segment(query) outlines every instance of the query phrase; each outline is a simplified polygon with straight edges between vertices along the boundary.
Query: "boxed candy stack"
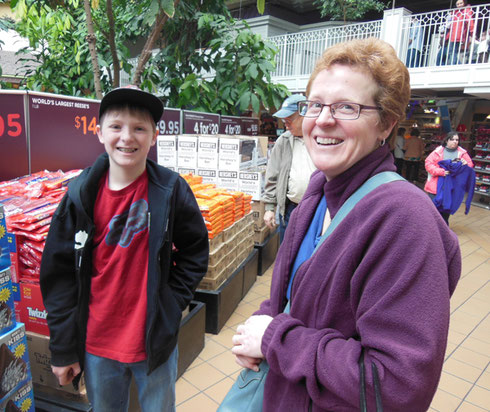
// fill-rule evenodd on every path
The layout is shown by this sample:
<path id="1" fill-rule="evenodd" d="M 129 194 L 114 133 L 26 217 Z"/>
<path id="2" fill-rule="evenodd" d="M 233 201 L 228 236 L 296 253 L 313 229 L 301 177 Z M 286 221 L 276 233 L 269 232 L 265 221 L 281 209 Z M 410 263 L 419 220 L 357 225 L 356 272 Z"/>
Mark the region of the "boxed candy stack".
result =
<path id="1" fill-rule="evenodd" d="M 0 336 L 0 410 L 31 412 L 35 412 L 30 366 L 25 329 L 23 324 L 19 323 L 12 330 Z"/>
<path id="2" fill-rule="evenodd" d="M 60 171 L 54 172 L 45 171 L 0 183 L 0 203 L 5 206 L 6 226 L 11 234 L 9 240 L 10 254 L 12 263 L 9 269 L 12 274 L 13 297 L 17 300 L 16 305 L 17 316 L 23 323 L 16 324 L 22 326 L 23 343 L 12 352 L 18 359 L 21 352 L 23 363 L 18 360 L 12 364 L 4 378 L 10 377 L 9 383 L 5 388 L 16 385 L 6 396 L 1 392 L 0 408 L 8 408 L 12 411 L 34 411 L 33 387 L 35 391 L 50 385 L 62 399 L 65 393 L 78 398 L 83 402 L 88 402 L 82 388 L 77 392 L 69 385 L 62 388 L 58 385 L 49 365 L 49 330 L 47 326 L 47 313 L 43 303 L 39 283 L 40 265 L 45 242 L 52 217 L 66 191 L 68 182 L 79 174 L 82 170 L 74 170 L 65 173 Z M 2 311 L 4 302 L 9 304 L 6 282 L 7 277 L 0 272 L 0 323 L 11 315 L 8 310 Z M 32 335 L 43 342 L 45 351 L 42 357 L 39 353 L 39 345 L 34 345 Z M 8 358 L 12 360 L 4 348 L 0 348 L 0 371 L 2 364 L 2 353 L 6 353 Z M 21 379 L 25 374 L 29 375 L 27 380 Z M 16 327 L 8 334 L 18 331 Z M 4 384 L 0 380 L 0 386 Z"/>
<path id="3" fill-rule="evenodd" d="M 15 313 L 14 294 L 11 271 L 11 247 L 12 235 L 7 232 L 5 215 L 2 204 L 0 202 L 0 336 L 1 336 L 15 327 L 16 323 Z"/>
<path id="4" fill-rule="evenodd" d="M 197 198 L 197 202 L 200 209 L 205 222 L 206 226 L 208 230 L 209 239 L 216 238 L 219 233 L 224 229 L 223 222 L 223 207 L 216 200 L 210 199 Z"/>
<path id="5" fill-rule="evenodd" d="M 60 171 L 54 172 L 43 171 L 27 176 L 0 183 L 0 201 L 4 207 L 8 231 L 15 235 L 16 250 L 18 262 L 13 262 L 13 279 L 15 283 L 21 280 L 29 282 L 38 282 L 41 258 L 51 219 L 60 201 L 67 189 L 67 183 L 82 171 L 74 170 L 66 173 Z"/>
<path id="6" fill-rule="evenodd" d="M 207 228 L 210 242 L 210 250 L 208 271 L 198 287 L 202 289 L 216 289 L 231 275 L 251 252 L 253 248 L 253 221 L 251 212 L 252 208 L 252 196 L 239 191 L 232 191 L 217 187 L 213 184 L 202 184 L 202 176 L 182 175 L 189 184 L 195 196 Z"/>
<path id="7" fill-rule="evenodd" d="M 229 227 L 233 224 L 235 220 L 234 205 L 233 196 L 224 193 L 224 188 L 222 191 L 220 188 L 212 198 L 218 202 L 223 208 L 223 225 L 225 229 Z M 202 191 L 195 194 L 198 198 L 203 195 Z"/>

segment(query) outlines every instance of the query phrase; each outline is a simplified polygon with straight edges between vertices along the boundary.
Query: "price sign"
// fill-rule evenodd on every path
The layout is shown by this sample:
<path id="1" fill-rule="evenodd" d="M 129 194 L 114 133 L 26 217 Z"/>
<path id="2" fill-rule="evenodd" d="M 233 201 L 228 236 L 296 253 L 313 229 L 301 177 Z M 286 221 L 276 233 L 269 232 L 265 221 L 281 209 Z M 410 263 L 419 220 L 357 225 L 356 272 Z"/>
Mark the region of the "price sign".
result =
<path id="1" fill-rule="evenodd" d="M 219 131 L 220 115 L 216 114 L 197 112 L 184 110 L 183 112 L 184 132 L 186 134 L 218 134 Z"/>
<path id="2" fill-rule="evenodd" d="M 0 151 L 1 155 L 0 166 L 0 181 L 9 180 L 13 178 L 29 174 L 28 154 L 24 107 L 25 92 L 8 92 L 0 91 Z"/>
<path id="3" fill-rule="evenodd" d="M 43 169 L 54 170 L 60 169 L 65 171 L 76 168 L 83 168 L 92 164 L 99 154 L 105 151 L 96 134 L 98 119 L 99 101 L 87 99 L 70 97 L 37 92 L 29 94 L 29 112 L 31 159 L 31 171 L 36 172 Z"/>
<path id="4" fill-rule="evenodd" d="M 77 116 L 79 115 L 75 116 L 75 128 L 79 129 L 83 134 L 83 135 L 87 135 L 87 133 L 92 133 L 94 136 L 96 133 L 97 121 L 95 115 L 88 119 L 87 116 Z"/>
<path id="5" fill-rule="evenodd" d="M 232 116 L 221 116 L 220 121 L 220 134 L 234 135 L 238 135 L 242 134 L 242 123 L 240 117 Z"/>
<path id="6" fill-rule="evenodd" d="M 241 117 L 242 129 L 242 134 L 244 135 L 253 136 L 257 136 L 259 131 L 259 119 L 257 118 L 245 117 Z"/>
<path id="7" fill-rule="evenodd" d="M 176 135 L 181 134 L 181 110 L 179 109 L 165 108 L 161 119 L 157 125 L 160 135 Z"/>

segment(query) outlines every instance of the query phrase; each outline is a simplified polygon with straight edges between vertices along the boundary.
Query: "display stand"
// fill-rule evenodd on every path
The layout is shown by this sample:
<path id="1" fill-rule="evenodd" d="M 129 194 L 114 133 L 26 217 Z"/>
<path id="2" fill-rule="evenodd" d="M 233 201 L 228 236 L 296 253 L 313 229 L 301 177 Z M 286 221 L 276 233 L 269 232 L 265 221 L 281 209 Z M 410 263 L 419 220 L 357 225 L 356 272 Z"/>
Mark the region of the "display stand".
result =
<path id="1" fill-rule="evenodd" d="M 243 273 L 243 282 L 242 299 L 246 295 L 255 282 L 258 274 L 258 258 L 259 254 L 257 250 L 254 248 L 248 258 L 244 261 L 243 266 L 244 266 Z"/>
<path id="2" fill-rule="evenodd" d="M 279 233 L 278 228 L 267 237 L 264 242 L 260 244 L 256 244 L 254 247 L 258 252 L 258 275 L 260 276 L 272 265 L 275 260 L 279 246 Z"/>
<path id="3" fill-rule="evenodd" d="M 221 329 L 232 314 L 242 299 L 246 290 L 250 289 L 254 275 L 254 271 L 256 277 L 258 266 L 258 261 L 257 254 L 253 251 L 224 283 L 216 290 L 211 290 L 197 289 L 195 293 L 194 300 L 206 303 L 206 326 L 205 330 L 207 333 L 218 334 Z"/>
<path id="4" fill-rule="evenodd" d="M 181 326 L 179 331 L 178 344 L 179 355 L 178 360 L 178 373 L 177 377 L 180 377 L 188 367 L 197 357 L 204 347 L 205 341 L 205 323 L 206 317 L 205 304 L 197 301 L 191 301 L 190 305 L 190 311 L 186 317 L 181 322 Z"/>
<path id="5" fill-rule="evenodd" d="M 93 409 L 86 399 L 84 399 L 79 395 L 69 393 L 45 386 L 33 383 L 36 412 L 70 412 L 74 411 L 89 412 Z"/>

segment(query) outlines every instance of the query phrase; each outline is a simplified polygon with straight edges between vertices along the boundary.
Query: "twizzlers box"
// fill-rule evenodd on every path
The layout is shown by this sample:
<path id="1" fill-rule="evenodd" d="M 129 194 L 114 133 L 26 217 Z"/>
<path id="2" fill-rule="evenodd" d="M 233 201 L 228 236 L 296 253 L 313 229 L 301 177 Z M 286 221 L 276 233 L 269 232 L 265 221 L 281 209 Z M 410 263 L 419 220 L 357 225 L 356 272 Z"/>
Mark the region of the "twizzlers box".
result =
<path id="1" fill-rule="evenodd" d="M 21 283 L 21 299 L 19 307 L 20 309 L 20 319 L 25 325 L 25 330 L 49 336 L 49 330 L 47 324 L 47 312 L 44 306 L 39 284 Z"/>

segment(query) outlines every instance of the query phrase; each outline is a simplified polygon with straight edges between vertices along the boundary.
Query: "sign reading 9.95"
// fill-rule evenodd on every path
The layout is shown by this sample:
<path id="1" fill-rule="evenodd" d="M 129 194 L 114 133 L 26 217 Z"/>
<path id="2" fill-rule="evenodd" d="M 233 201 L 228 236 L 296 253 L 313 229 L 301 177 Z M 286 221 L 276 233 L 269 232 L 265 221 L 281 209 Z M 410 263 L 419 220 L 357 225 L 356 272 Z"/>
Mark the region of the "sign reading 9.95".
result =
<path id="1" fill-rule="evenodd" d="M 181 134 L 181 109 L 165 108 L 162 117 L 158 123 L 157 122 L 157 127 L 160 135 L 176 135 Z"/>

